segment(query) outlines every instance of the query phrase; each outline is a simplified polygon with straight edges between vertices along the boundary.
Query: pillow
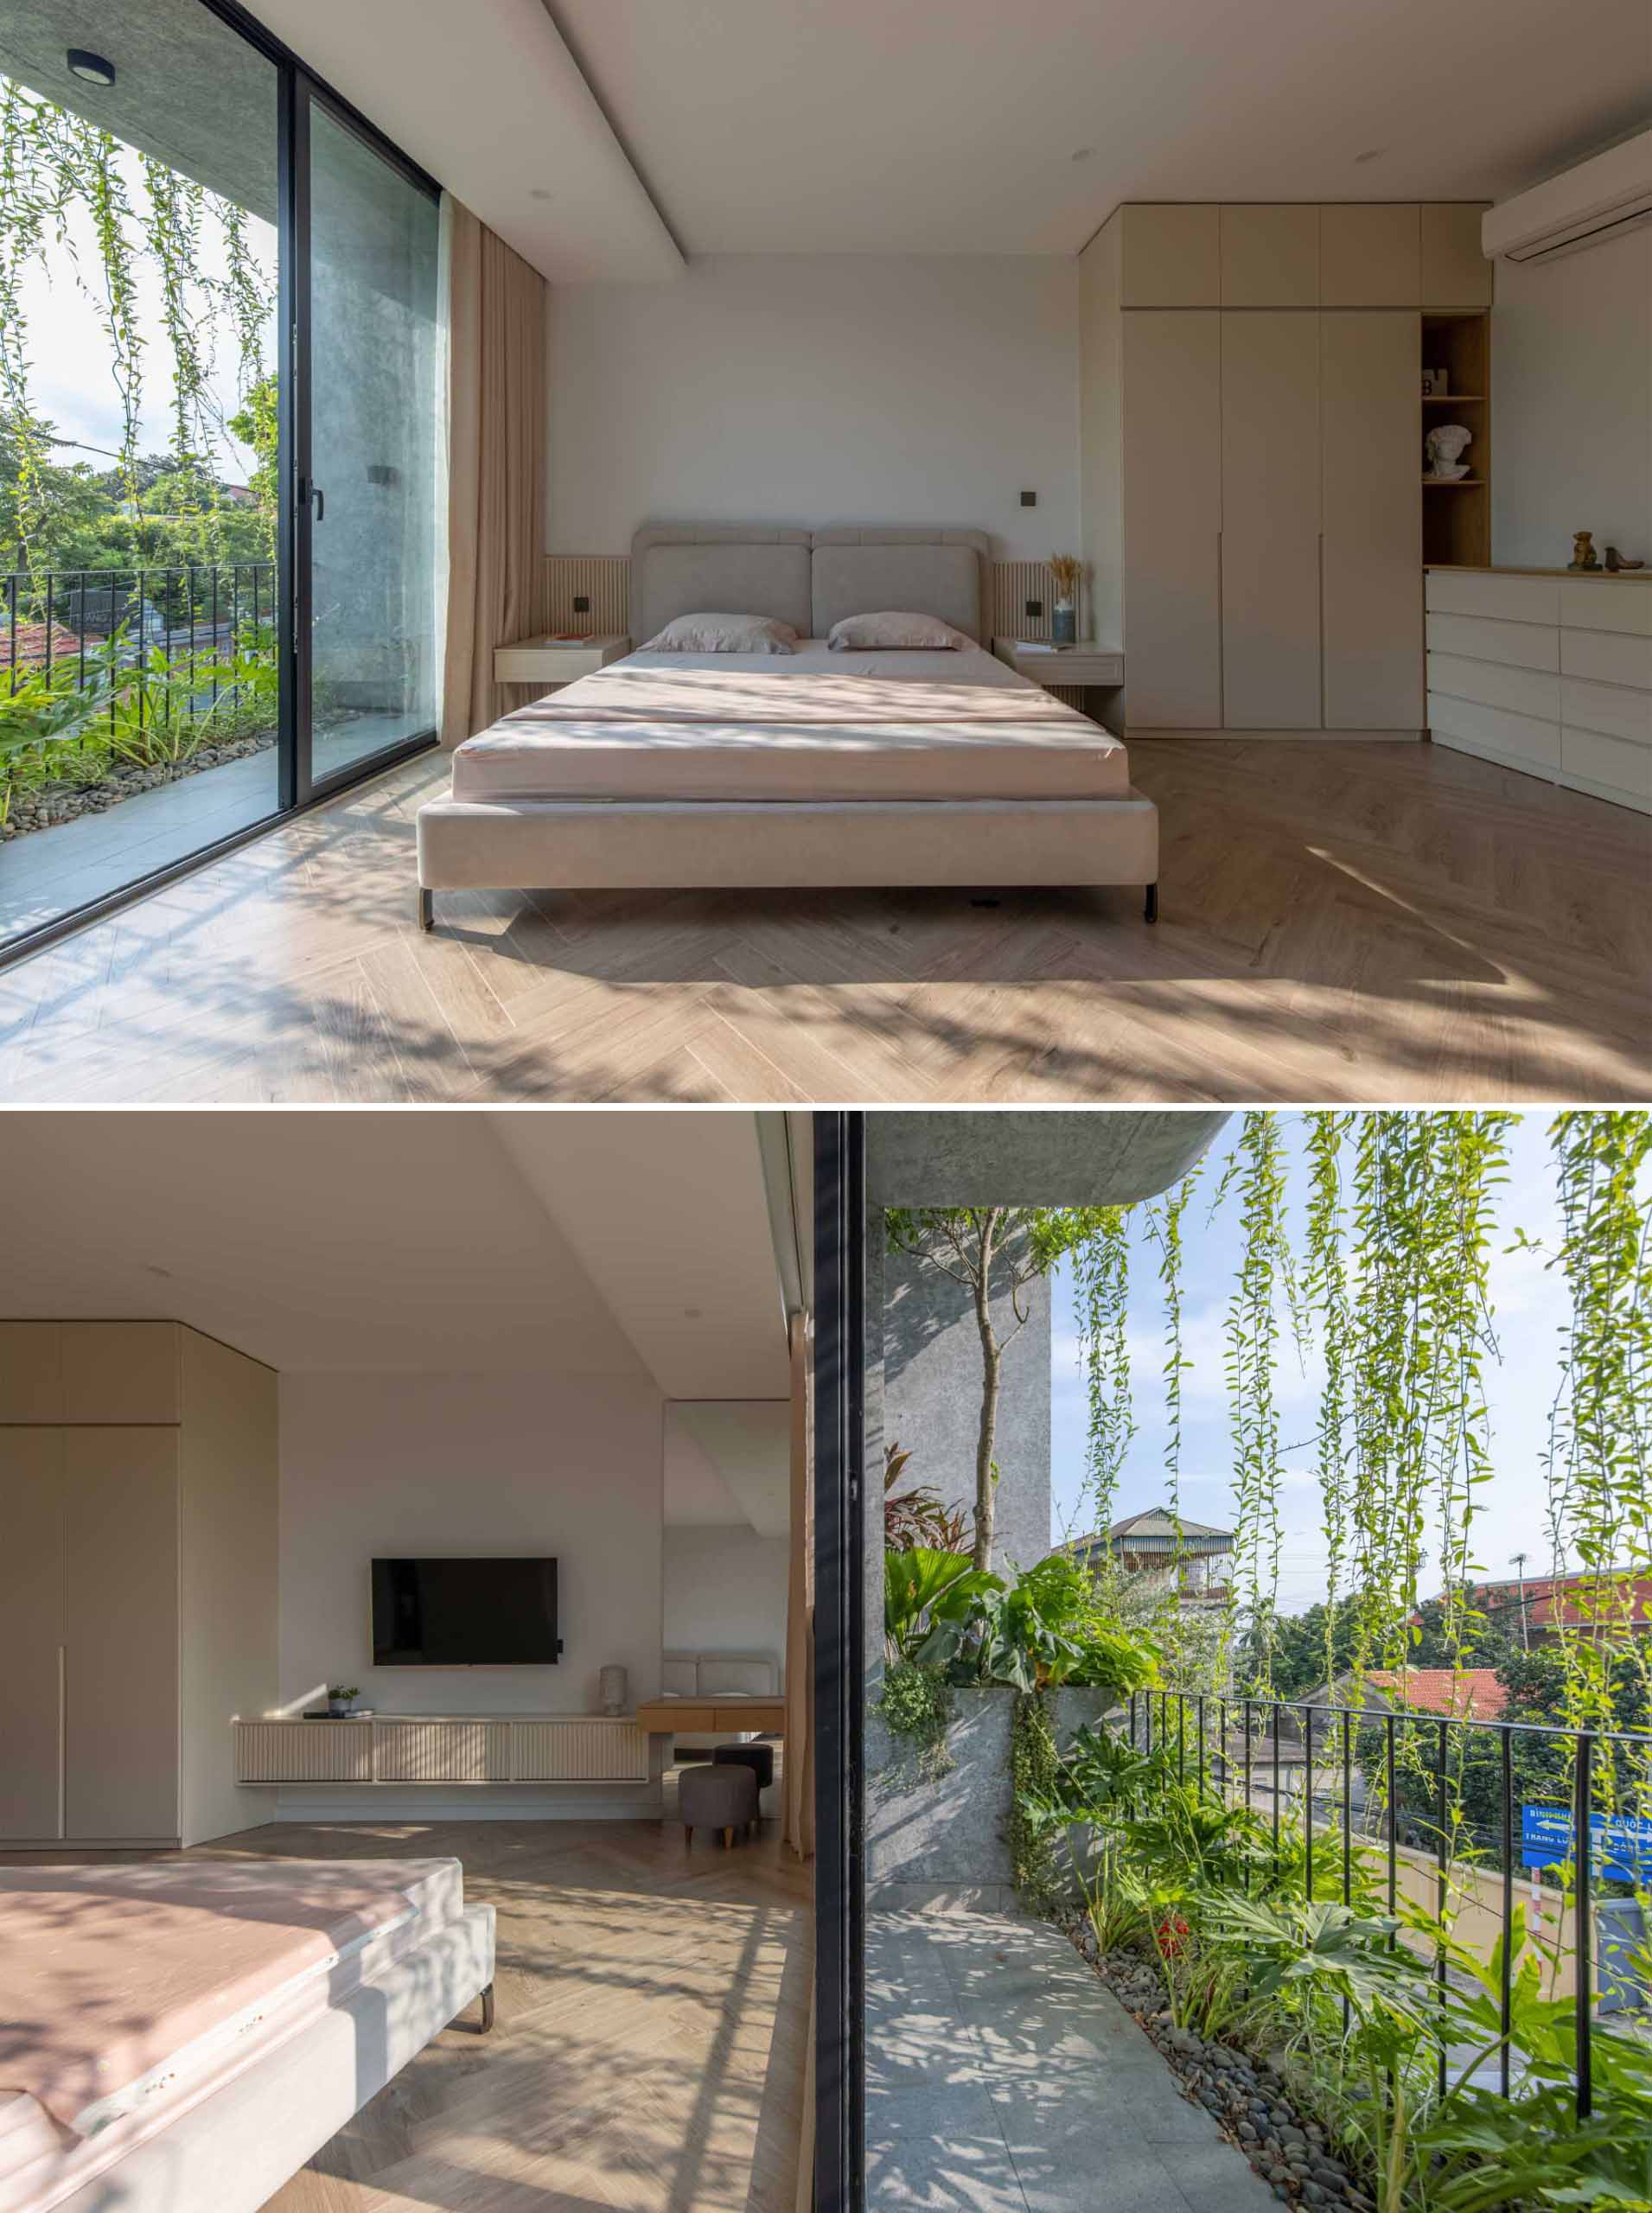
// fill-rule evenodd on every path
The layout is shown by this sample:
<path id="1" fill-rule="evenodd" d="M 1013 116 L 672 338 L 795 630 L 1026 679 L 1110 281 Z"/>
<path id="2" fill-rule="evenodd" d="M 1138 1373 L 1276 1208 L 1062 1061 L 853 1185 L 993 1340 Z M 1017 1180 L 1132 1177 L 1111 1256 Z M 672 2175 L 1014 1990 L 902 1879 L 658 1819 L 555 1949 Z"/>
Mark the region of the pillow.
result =
<path id="1" fill-rule="evenodd" d="M 708 612 L 686 614 L 672 620 L 641 649 L 647 652 L 788 654 L 796 651 L 799 634 L 790 626 L 779 619 L 747 615 Z"/>
<path id="2" fill-rule="evenodd" d="M 827 639 L 828 648 L 836 650 L 934 649 L 964 650 L 971 642 L 965 635 L 939 618 L 912 612 L 884 610 L 845 617 L 832 626 Z"/>
<path id="3" fill-rule="evenodd" d="M 666 1656 L 662 1667 L 662 1694 L 667 1696 L 693 1696 L 698 1689 L 697 1661 L 692 1658 Z"/>
<path id="4" fill-rule="evenodd" d="M 743 1696 L 774 1695 L 775 1689 L 776 1669 L 773 1661 L 755 1657 L 702 1655 L 698 1665 L 698 1687 L 702 1694 Z"/>

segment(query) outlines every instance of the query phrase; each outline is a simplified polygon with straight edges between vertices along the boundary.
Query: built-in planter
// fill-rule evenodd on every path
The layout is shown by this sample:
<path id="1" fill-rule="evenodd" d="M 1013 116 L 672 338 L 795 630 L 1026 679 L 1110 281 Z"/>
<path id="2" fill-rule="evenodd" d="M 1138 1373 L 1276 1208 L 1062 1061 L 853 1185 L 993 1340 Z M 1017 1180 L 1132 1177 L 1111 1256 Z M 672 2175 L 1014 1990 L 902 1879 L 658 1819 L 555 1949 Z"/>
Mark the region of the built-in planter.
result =
<path id="1" fill-rule="evenodd" d="M 865 1748 L 867 1782 L 866 1870 L 869 1900 L 883 1904 L 926 1902 L 938 1894 L 977 1896 L 983 1905 L 1002 1906 L 1012 1897 L 1012 1870 L 1007 1833 L 1011 1808 L 1011 1738 L 1016 1691 L 1004 1687 L 957 1690 L 947 1746 L 954 1765 L 949 1772 L 932 1781 L 918 1772 L 909 1743 L 891 1736 L 876 1711 L 868 1716 Z M 1079 1725 L 1096 1722 L 1118 1702 L 1113 1693 L 1064 1688 L 1053 1695 L 1053 1724 L 1058 1746 L 1064 1747 Z"/>

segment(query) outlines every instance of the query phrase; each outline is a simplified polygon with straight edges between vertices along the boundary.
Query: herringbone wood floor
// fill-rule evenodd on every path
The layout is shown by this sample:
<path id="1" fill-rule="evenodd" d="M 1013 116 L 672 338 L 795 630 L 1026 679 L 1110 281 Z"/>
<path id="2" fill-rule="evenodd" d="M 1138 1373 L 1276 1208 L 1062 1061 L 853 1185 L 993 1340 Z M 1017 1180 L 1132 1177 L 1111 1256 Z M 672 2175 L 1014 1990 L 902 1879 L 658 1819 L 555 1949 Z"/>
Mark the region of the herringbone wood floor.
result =
<path id="1" fill-rule="evenodd" d="M 813 1941 L 807 1875 L 766 1821 L 760 1840 L 729 1850 L 698 1838 L 688 1852 L 676 1822 L 475 1822 L 265 1827 L 201 1848 L 211 1854 L 339 1858 L 455 1855 L 463 1862 L 467 1897 L 497 1907 L 496 2025 L 487 2037 L 462 2024 L 442 2033 L 269 2203 L 265 2213 L 793 2213 Z"/>
<path id="2" fill-rule="evenodd" d="M 804 1101 L 1598 1100 L 1652 1097 L 1652 820 L 1435 746 L 1188 738 L 1132 743 L 1132 775 L 1162 808 L 1162 922 L 1145 928 L 1135 891 L 794 891 L 443 895 L 433 937 L 416 930 L 412 842 L 417 804 L 444 781 L 440 757 L 427 756 L 0 976 L 0 1099 L 41 1101 L 722 1100 Z"/>

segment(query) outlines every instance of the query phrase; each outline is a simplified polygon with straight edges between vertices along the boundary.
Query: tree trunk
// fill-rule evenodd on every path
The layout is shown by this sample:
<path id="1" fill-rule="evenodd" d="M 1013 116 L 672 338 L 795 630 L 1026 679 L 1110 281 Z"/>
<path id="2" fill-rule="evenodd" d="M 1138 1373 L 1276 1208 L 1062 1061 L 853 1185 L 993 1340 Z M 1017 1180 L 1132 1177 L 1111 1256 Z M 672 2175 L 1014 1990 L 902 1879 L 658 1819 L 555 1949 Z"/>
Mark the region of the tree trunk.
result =
<path id="1" fill-rule="evenodd" d="M 1002 1352 L 994 1333 L 991 1310 L 992 1266 L 998 1210 L 992 1209 L 982 1223 L 979 1242 L 979 1268 L 973 1285 L 977 1322 L 982 1349 L 983 1377 L 976 1473 L 974 1566 L 982 1570 L 992 1568 L 995 1536 L 995 1491 L 994 1457 L 996 1422 L 999 1393 Z"/>

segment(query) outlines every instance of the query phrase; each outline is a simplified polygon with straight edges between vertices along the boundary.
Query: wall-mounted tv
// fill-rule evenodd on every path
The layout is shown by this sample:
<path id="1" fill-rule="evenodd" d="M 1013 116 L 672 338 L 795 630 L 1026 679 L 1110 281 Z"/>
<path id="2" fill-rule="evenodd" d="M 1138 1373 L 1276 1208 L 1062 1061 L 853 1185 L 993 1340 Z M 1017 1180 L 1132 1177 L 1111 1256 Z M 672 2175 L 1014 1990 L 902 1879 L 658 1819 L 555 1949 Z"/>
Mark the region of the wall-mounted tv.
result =
<path id="1" fill-rule="evenodd" d="M 450 1667 L 556 1664 L 563 1648 L 558 1632 L 558 1560 L 554 1558 L 375 1558 L 372 1563 L 373 1657 L 375 1667 Z"/>

